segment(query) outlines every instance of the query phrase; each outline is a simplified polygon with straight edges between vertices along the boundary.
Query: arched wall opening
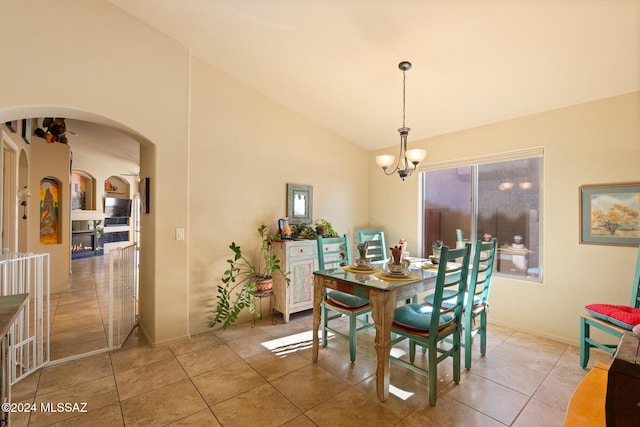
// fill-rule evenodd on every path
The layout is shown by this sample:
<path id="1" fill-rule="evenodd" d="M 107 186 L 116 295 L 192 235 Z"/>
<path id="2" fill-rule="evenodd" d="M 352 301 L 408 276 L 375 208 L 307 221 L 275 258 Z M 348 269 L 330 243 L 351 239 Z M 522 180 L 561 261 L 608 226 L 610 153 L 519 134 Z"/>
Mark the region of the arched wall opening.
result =
<path id="1" fill-rule="evenodd" d="M 17 251 L 24 253 L 28 251 L 29 230 L 27 226 L 26 209 L 27 205 L 31 202 L 31 194 L 29 186 L 28 173 L 29 167 L 26 153 L 24 149 L 21 149 L 18 164 L 18 188 L 23 190 L 20 200 L 18 198 L 19 205 L 22 210 L 22 215 L 18 214 L 17 224 Z"/>
<path id="2" fill-rule="evenodd" d="M 96 179 L 88 172 L 82 170 L 74 169 L 73 168 L 71 176 L 71 210 L 95 210 L 97 204 L 95 195 L 96 185 Z"/>
<path id="3" fill-rule="evenodd" d="M 140 171 L 148 171 L 146 176 L 152 176 L 157 167 L 153 164 L 156 148 L 154 144 L 134 130 L 108 118 L 88 112 L 56 106 L 35 106 L 31 107 L 16 107 L 0 108 L 0 123 L 13 120 L 20 121 L 25 118 L 40 117 L 64 117 L 68 119 L 80 120 L 105 127 L 119 132 L 137 142 L 140 147 L 140 151 L 148 154 L 140 156 Z M 39 239 L 40 232 L 38 227 L 40 210 L 38 192 L 40 178 L 47 176 L 47 174 L 35 178 L 32 169 L 34 164 L 30 160 L 32 147 L 28 143 L 20 152 L 17 162 L 17 180 L 20 185 L 32 187 L 27 214 L 29 218 L 33 217 L 34 223 L 25 221 L 18 220 L 17 230 L 18 250 L 37 253 L 48 252 L 52 254 L 52 266 L 56 265 L 53 259 L 55 250 L 50 251 L 53 247 L 42 246 L 33 243 L 35 239 Z M 139 304 L 141 308 L 147 306 L 147 311 L 153 313 L 155 309 L 153 297 L 155 293 L 155 282 L 147 278 L 154 278 L 155 254 L 152 245 L 145 246 L 141 244 L 139 253 L 140 284 Z M 154 217 L 148 216 L 146 223 L 142 220 L 141 229 L 144 236 L 148 236 L 149 241 L 155 241 Z M 155 328 L 154 321 L 156 317 L 152 315 L 147 318 L 150 325 L 147 327 L 151 334 L 143 327 L 143 331 L 151 343 L 155 342 L 153 332 Z M 71 194 L 69 186 L 62 188 L 64 209 L 71 210 Z M 65 266 L 57 266 L 62 274 L 68 277 L 70 262 L 70 256 Z M 15 211 L 21 213 L 18 199 L 14 193 L 15 202 L 14 207 Z M 70 164 L 65 165 L 70 180 L 71 172 Z M 65 248 L 61 251 L 68 253 L 70 248 Z M 69 234 L 62 230 L 62 236 Z M 70 219 L 67 226 L 70 231 Z M 102 186 L 102 182 L 95 184 Z M 102 203 L 101 199 L 95 203 Z M 67 246 L 71 246 L 67 239 Z"/>

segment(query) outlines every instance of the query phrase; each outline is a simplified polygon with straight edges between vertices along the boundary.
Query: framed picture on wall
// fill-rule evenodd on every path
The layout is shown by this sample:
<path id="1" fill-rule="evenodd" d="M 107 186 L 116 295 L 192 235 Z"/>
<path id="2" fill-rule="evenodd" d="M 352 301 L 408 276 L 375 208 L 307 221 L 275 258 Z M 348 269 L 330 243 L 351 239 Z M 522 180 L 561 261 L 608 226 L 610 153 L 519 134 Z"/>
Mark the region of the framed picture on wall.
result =
<path id="1" fill-rule="evenodd" d="M 32 119 L 23 119 L 22 122 L 22 137 L 23 139 L 26 143 L 31 144 L 31 138 L 33 134 L 32 125 L 33 122 Z"/>
<path id="2" fill-rule="evenodd" d="M 149 194 L 150 186 L 150 177 L 146 177 L 141 179 L 139 184 L 139 188 L 141 207 L 141 212 L 146 214 L 150 214 L 150 192 Z"/>
<path id="3" fill-rule="evenodd" d="M 615 184 L 582 185 L 579 190 L 580 202 L 580 244 L 595 244 L 633 246 L 640 244 L 640 183 L 621 183 Z"/>
<path id="4" fill-rule="evenodd" d="M 313 199 L 313 187 L 311 186 L 298 184 L 287 184 L 287 214 L 289 219 L 289 223 L 294 225 L 303 224 L 311 225 L 313 221 L 312 217 Z"/>
<path id="5" fill-rule="evenodd" d="M 18 121 L 16 120 L 12 120 L 14 121 L 6 121 L 5 124 L 6 126 L 11 132 L 16 133 L 17 131 L 17 127 Z"/>

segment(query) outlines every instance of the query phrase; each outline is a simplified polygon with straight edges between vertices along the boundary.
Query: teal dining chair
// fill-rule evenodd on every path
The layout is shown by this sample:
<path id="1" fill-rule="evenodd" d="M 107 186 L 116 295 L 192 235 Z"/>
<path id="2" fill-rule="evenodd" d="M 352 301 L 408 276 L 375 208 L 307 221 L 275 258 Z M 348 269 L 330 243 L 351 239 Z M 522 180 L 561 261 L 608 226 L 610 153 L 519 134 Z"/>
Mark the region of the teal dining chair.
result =
<path id="1" fill-rule="evenodd" d="M 497 249 L 497 238 L 493 238 L 488 242 L 478 240 L 471 265 L 471 271 L 468 278 L 468 290 L 465 296 L 462 324 L 463 331 L 461 344 L 465 351 L 465 369 L 471 369 L 473 337 L 480 334 L 480 351 L 483 357 L 486 353 L 487 335 L 487 313 L 489 305 L 489 296 L 491 281 Z M 451 298 L 449 290 L 444 295 L 444 300 L 443 304 L 448 305 L 455 304 L 455 300 Z M 433 304 L 433 295 L 428 295 L 423 301 L 428 304 Z"/>
<path id="2" fill-rule="evenodd" d="M 373 230 L 359 229 L 357 231 L 357 243 L 369 242 L 368 247 L 367 258 L 371 261 L 383 261 L 387 259 L 385 237 L 384 230 L 380 229 Z"/>
<path id="3" fill-rule="evenodd" d="M 640 245 L 636 262 L 635 271 L 632 287 L 630 306 L 617 306 L 602 304 L 589 305 L 584 308 L 588 311 L 580 315 L 580 364 L 582 368 L 586 368 L 589 360 L 591 348 L 598 348 L 603 350 L 612 355 L 614 354 L 621 338 L 625 331 L 631 330 L 634 325 L 628 324 L 625 320 L 628 318 L 635 318 L 636 323 L 640 314 Z M 597 340 L 591 336 L 591 326 L 612 336 L 615 342 L 609 342 L 605 343 Z M 600 306 L 604 309 L 601 310 L 596 306 Z M 607 313 L 607 309 L 612 310 Z"/>
<path id="4" fill-rule="evenodd" d="M 358 243 L 369 242 L 367 258 L 372 262 L 379 261 L 387 261 L 386 248 L 384 229 L 373 230 L 357 229 Z M 410 303 L 411 302 L 417 302 L 419 296 L 415 295 L 410 298 L 401 299 L 400 302 Z"/>
<path id="5" fill-rule="evenodd" d="M 327 290 L 323 299 L 321 312 L 322 340 L 323 347 L 327 347 L 329 331 L 349 342 L 350 361 L 354 362 L 356 358 L 357 334 L 358 333 L 376 326 L 368 321 L 368 315 L 371 311 L 368 300 L 357 296 L 335 290 Z M 345 233 L 342 237 L 328 238 L 317 236 L 319 270 L 324 270 L 334 268 L 338 268 L 342 265 L 351 265 L 351 260 L 348 237 Z M 347 334 L 330 325 L 330 322 L 347 315 L 349 322 L 349 329 Z"/>
<path id="6" fill-rule="evenodd" d="M 460 382 L 461 361 L 460 352 L 461 346 L 462 316 L 467 285 L 471 246 L 468 242 L 463 248 L 451 249 L 445 246 L 442 248 L 433 298 L 433 304 L 411 304 L 403 305 L 395 309 L 392 331 L 398 337 L 392 340 L 392 346 L 404 340 L 409 338 L 409 361 L 393 356 L 389 356 L 391 361 L 428 377 L 428 385 L 429 401 L 431 405 L 436 405 L 438 384 L 437 365 L 451 356 L 453 363 L 453 378 L 456 383 Z M 427 369 L 415 363 L 416 344 L 426 349 L 428 362 Z M 456 301 L 452 304 L 443 304 L 445 293 L 448 300 Z M 462 261 L 448 265 L 448 261 L 455 259 Z"/>
<path id="7" fill-rule="evenodd" d="M 487 315 L 489 304 L 489 295 L 492 276 L 494 269 L 495 258 L 497 251 L 497 238 L 493 238 L 488 242 L 477 240 L 471 271 L 471 275 L 463 315 L 463 345 L 465 349 L 465 369 L 470 369 L 471 365 L 473 336 L 480 335 L 480 352 L 483 357 L 486 353 L 487 341 Z"/>

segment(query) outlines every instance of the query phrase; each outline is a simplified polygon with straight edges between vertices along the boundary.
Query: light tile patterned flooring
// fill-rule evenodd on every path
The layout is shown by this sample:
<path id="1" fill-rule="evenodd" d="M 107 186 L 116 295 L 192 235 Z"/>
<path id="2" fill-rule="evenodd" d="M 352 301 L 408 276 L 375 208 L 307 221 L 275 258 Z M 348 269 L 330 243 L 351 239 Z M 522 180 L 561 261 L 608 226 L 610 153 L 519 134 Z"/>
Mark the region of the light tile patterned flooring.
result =
<path id="1" fill-rule="evenodd" d="M 109 260 L 107 256 L 80 259 L 72 261 L 72 272 L 69 277 L 70 282 L 68 290 L 50 295 L 50 300 L 52 321 L 51 330 L 51 360 L 59 360 L 68 357 L 88 352 L 107 348 L 107 337 L 105 333 L 108 329 L 108 276 Z"/>
<path id="2" fill-rule="evenodd" d="M 339 338 L 331 339 L 327 348 L 321 348 L 318 364 L 311 362 L 311 312 L 293 314 L 289 324 L 284 324 L 281 315 L 276 315 L 276 326 L 268 317 L 258 321 L 254 329 L 247 323 L 236 324 L 226 331 L 213 330 L 169 346 L 150 347 L 136 330 L 120 350 L 46 367 L 12 387 L 13 402 L 34 402 L 39 412 L 12 414 L 12 426 L 162 426 L 408 426 L 428 425 L 441 426 L 562 426 L 567 403 L 576 386 L 587 372 L 578 366 L 579 348 L 490 324 L 487 357 L 479 358 L 478 339 L 474 344 L 474 361 L 471 371 L 465 371 L 459 384 L 452 383 L 451 362 L 445 361 L 439 367 L 439 394 L 436 406 L 429 406 L 426 378 L 392 363 L 391 371 L 391 397 L 384 403 L 377 399 L 375 389 L 375 357 L 372 330 L 358 335 L 357 361 L 349 364 L 348 344 Z M 101 268 L 99 258 L 86 262 L 87 272 L 75 264 L 72 290 L 59 296 L 53 330 L 68 320 L 75 310 L 89 313 L 88 306 L 97 311 L 101 305 L 102 272 L 89 273 L 89 268 Z M 96 318 L 77 327 L 76 342 L 70 338 L 74 333 L 60 329 L 60 337 L 52 333 L 52 346 L 62 355 L 95 347 L 105 336 L 98 326 L 101 321 Z M 41 403 L 87 403 L 87 413 L 67 412 L 46 413 L 39 411 Z M 590 366 L 597 360 L 610 362 L 607 355 L 593 350 Z"/>

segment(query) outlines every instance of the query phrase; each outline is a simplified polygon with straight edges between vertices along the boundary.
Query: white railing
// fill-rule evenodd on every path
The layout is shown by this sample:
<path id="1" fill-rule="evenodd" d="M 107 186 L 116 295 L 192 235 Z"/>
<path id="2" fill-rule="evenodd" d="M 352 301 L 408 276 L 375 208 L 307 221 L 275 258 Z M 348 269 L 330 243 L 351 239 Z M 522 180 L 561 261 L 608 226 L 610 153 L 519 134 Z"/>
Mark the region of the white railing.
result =
<path id="1" fill-rule="evenodd" d="M 23 254 L 4 250 L 0 259 L 0 292 L 2 296 L 28 293 L 29 297 L 25 306 L 9 329 L 9 358 L 10 384 L 14 384 L 22 378 L 41 367 L 50 360 L 49 344 L 50 340 L 50 261 L 49 254 Z"/>
<path id="2" fill-rule="evenodd" d="M 109 251 L 109 320 L 108 343 L 109 348 L 117 348 L 122 345 L 135 325 L 137 310 L 137 288 L 138 283 L 137 272 L 137 248 L 135 244 Z"/>

